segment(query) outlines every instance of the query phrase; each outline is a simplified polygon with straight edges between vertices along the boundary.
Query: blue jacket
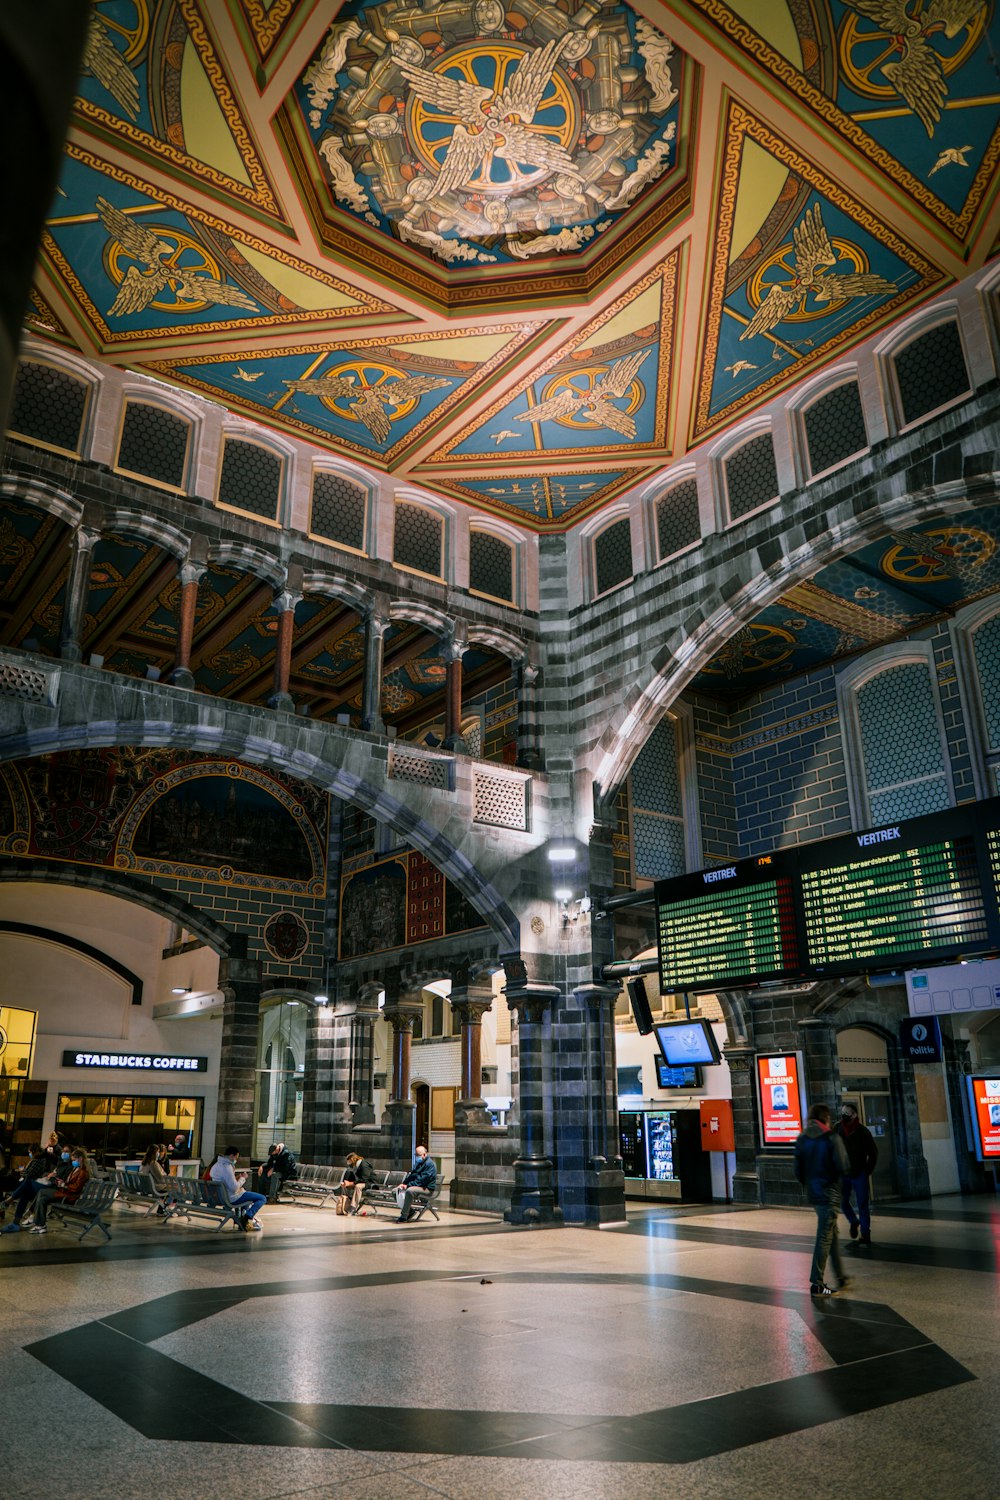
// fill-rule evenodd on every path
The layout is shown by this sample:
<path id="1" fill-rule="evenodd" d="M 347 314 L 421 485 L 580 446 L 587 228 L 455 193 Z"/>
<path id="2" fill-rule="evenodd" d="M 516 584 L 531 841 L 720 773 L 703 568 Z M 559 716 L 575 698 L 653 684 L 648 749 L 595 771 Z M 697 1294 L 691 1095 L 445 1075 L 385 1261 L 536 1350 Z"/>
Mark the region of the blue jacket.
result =
<path id="1" fill-rule="evenodd" d="M 810 1120 L 795 1142 L 795 1174 L 799 1182 L 805 1187 L 808 1199 L 814 1205 L 830 1204 L 836 1206 L 840 1203 L 842 1178 L 850 1171 L 849 1160 L 841 1137 L 814 1120 Z"/>
<path id="2" fill-rule="evenodd" d="M 437 1169 L 432 1159 L 428 1156 L 418 1159 L 404 1180 L 404 1186 L 411 1186 L 420 1188 L 430 1192 L 435 1187 L 437 1179 Z"/>

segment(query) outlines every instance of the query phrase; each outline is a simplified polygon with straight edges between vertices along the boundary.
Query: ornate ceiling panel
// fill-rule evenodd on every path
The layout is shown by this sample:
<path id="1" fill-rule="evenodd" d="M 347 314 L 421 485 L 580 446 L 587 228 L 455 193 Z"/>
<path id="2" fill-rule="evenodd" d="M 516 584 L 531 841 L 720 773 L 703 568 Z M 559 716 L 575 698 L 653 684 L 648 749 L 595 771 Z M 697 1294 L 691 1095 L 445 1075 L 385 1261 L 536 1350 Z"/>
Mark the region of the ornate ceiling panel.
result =
<path id="1" fill-rule="evenodd" d="M 98 0 L 62 181 L 48 223 L 29 322 L 33 332 L 131 369 L 146 370 L 422 488 L 544 529 L 561 527 L 651 479 L 698 444 L 986 262 L 1000 238 L 998 28 L 993 5 L 972 0 L 767 0 L 640 0 L 346 0 Z"/>

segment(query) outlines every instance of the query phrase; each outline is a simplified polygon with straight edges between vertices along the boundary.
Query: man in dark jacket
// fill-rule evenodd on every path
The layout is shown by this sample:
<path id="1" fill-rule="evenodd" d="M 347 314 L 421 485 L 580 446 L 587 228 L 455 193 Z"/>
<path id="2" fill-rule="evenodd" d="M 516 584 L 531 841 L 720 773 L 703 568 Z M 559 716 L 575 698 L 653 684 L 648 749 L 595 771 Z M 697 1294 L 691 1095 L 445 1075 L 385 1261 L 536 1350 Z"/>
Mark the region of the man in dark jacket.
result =
<path id="1" fill-rule="evenodd" d="M 810 1291 L 813 1296 L 829 1296 L 851 1284 L 845 1273 L 840 1251 L 837 1223 L 842 1193 L 842 1180 L 849 1170 L 849 1161 L 842 1139 L 830 1129 L 831 1112 L 827 1105 L 812 1106 L 804 1131 L 798 1137 L 795 1144 L 795 1176 L 804 1187 L 817 1216 L 817 1229 L 810 1278 Z M 838 1285 L 833 1289 L 825 1284 L 825 1273 L 828 1257 L 832 1262 Z"/>
<path id="2" fill-rule="evenodd" d="M 406 1176 L 398 1192 L 400 1215 L 396 1222 L 405 1222 L 412 1217 L 414 1200 L 426 1200 L 437 1184 L 437 1172 L 434 1162 L 429 1156 L 427 1147 L 419 1144 L 416 1148 L 414 1164 Z"/>
<path id="3" fill-rule="evenodd" d="M 841 1118 L 834 1131 L 841 1136 L 849 1159 L 849 1170 L 843 1181 L 841 1209 L 849 1221 L 851 1240 L 859 1238 L 866 1245 L 871 1245 L 870 1206 L 870 1178 L 878 1159 L 878 1151 L 871 1133 L 860 1121 L 855 1104 L 844 1102 L 841 1111 Z M 856 1199 L 857 1211 L 856 1215 L 851 1202 L 852 1193 Z"/>
<path id="4" fill-rule="evenodd" d="M 257 1168 L 258 1174 L 266 1183 L 268 1200 L 272 1202 L 277 1201 L 282 1187 L 286 1182 L 295 1178 L 297 1174 L 297 1163 L 294 1155 L 282 1141 L 269 1146 L 267 1160 Z"/>

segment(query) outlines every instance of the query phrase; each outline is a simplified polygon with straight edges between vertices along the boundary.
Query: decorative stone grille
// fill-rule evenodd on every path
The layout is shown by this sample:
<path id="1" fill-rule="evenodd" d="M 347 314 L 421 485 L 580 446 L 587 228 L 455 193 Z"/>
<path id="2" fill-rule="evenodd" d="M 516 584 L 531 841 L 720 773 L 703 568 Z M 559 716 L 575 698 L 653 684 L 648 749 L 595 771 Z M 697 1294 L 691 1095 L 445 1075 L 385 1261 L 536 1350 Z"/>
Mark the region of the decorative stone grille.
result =
<path id="1" fill-rule="evenodd" d="M 473 822 L 523 831 L 528 831 L 528 782 L 526 778 L 502 776 L 493 771 L 476 767 L 473 774 Z"/>
<path id="2" fill-rule="evenodd" d="M 119 469 L 178 489 L 183 488 L 190 430 L 190 425 L 186 420 L 158 407 L 139 402 L 130 401 L 126 403 L 117 463 Z"/>
<path id="3" fill-rule="evenodd" d="M 221 503 L 272 521 L 278 519 L 283 464 L 281 459 L 268 449 L 257 444 L 229 438 L 225 443 L 218 497 Z"/>
<path id="4" fill-rule="evenodd" d="M 507 602 L 513 601 L 513 548 L 509 543 L 491 534 L 471 529 L 470 534 L 470 589 Z"/>
<path id="5" fill-rule="evenodd" d="M 390 756 L 388 773 L 390 778 L 435 789 L 451 790 L 453 762 L 444 757 L 422 755 L 410 751 L 393 748 Z"/>
<path id="6" fill-rule="evenodd" d="M 807 443 L 810 473 L 816 475 L 868 448 L 868 440 L 859 387 L 856 381 L 849 381 L 825 393 L 805 412 L 804 421 Z"/>
<path id="7" fill-rule="evenodd" d="M 626 517 L 613 523 L 601 532 L 594 540 L 594 558 L 596 594 L 601 595 L 633 576 L 633 569 L 630 520 Z"/>
<path id="8" fill-rule="evenodd" d="M 8 429 L 15 435 L 75 454 L 80 451 L 82 426 L 87 402 L 88 388 L 84 382 L 43 363 L 23 362 L 18 368 Z"/>
<path id="9" fill-rule="evenodd" d="M 333 472 L 319 471 L 314 476 L 312 495 L 311 532 L 315 535 L 362 552 L 365 548 L 365 524 L 367 495 L 362 487 Z"/>
<path id="10" fill-rule="evenodd" d="M 396 505 L 394 533 L 393 560 L 396 564 L 436 577 L 442 575 L 442 549 L 443 527 L 441 519 L 431 511 L 415 505 L 401 502 Z"/>
<path id="11" fill-rule="evenodd" d="M 768 432 L 746 442 L 727 459 L 725 464 L 726 484 L 730 517 L 736 520 L 778 497 L 778 482 L 772 435 Z"/>
<path id="12" fill-rule="evenodd" d="M 49 700 L 47 675 L 42 671 L 9 663 L 0 665 L 0 692 L 12 696 L 34 703 L 46 704 Z"/>
<path id="13" fill-rule="evenodd" d="M 700 539 L 700 523 L 697 484 L 693 477 L 674 486 L 656 500 L 656 520 L 659 558 L 662 560 L 672 556 Z"/>
<path id="14" fill-rule="evenodd" d="M 916 338 L 894 356 L 904 424 L 908 424 L 949 402 L 969 393 L 970 384 L 958 327 L 953 320 L 936 326 Z"/>

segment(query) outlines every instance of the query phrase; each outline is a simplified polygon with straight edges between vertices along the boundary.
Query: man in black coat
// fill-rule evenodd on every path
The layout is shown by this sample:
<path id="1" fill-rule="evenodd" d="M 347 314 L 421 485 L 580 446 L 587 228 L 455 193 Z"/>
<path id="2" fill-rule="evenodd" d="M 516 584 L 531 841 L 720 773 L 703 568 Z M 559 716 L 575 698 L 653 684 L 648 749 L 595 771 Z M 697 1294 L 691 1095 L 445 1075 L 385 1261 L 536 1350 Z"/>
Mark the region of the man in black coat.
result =
<path id="1" fill-rule="evenodd" d="M 849 1161 L 849 1169 L 842 1186 L 842 1210 L 849 1222 L 851 1240 L 860 1238 L 863 1244 L 871 1246 L 870 1203 L 870 1179 L 878 1158 L 878 1151 L 871 1133 L 860 1121 L 857 1109 L 853 1103 L 845 1102 L 841 1109 L 841 1118 L 835 1129 L 843 1141 Z M 858 1206 L 856 1215 L 851 1202 L 852 1193 Z"/>
<path id="2" fill-rule="evenodd" d="M 267 1159 L 258 1169 L 258 1174 L 266 1184 L 268 1200 L 272 1202 L 277 1201 L 282 1186 L 297 1175 L 297 1163 L 294 1155 L 282 1141 L 269 1146 Z"/>
<path id="3" fill-rule="evenodd" d="M 820 1104 L 812 1107 L 804 1130 L 795 1142 L 795 1176 L 804 1187 L 817 1216 L 817 1229 L 810 1276 L 810 1291 L 812 1296 L 828 1296 L 846 1288 L 851 1282 L 844 1272 L 837 1229 L 838 1212 L 841 1204 L 841 1183 L 850 1166 L 843 1140 L 830 1129 L 831 1112 L 828 1106 Z M 832 1288 L 825 1284 L 825 1273 L 828 1257 L 832 1262 L 838 1287 Z"/>

